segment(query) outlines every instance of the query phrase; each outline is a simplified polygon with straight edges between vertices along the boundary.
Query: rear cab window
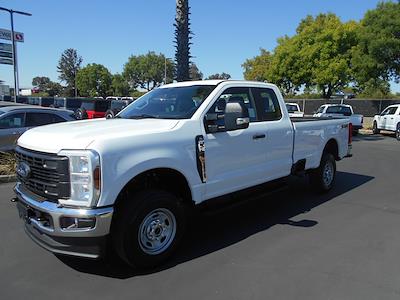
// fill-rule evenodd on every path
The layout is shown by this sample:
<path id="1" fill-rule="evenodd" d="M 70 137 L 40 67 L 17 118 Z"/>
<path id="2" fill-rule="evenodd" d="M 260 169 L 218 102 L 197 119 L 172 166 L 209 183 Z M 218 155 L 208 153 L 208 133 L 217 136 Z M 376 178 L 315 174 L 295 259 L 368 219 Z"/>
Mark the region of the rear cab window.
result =
<path id="1" fill-rule="evenodd" d="M 329 106 L 326 111 L 326 113 L 336 114 L 340 114 L 343 115 L 348 116 L 352 114 L 350 107 L 346 106 Z"/>
<path id="2" fill-rule="evenodd" d="M 275 93 L 272 89 L 268 88 L 252 88 L 252 93 L 254 97 L 257 106 L 257 110 L 259 113 L 260 121 L 274 121 L 282 119 L 282 114 L 278 99 Z"/>

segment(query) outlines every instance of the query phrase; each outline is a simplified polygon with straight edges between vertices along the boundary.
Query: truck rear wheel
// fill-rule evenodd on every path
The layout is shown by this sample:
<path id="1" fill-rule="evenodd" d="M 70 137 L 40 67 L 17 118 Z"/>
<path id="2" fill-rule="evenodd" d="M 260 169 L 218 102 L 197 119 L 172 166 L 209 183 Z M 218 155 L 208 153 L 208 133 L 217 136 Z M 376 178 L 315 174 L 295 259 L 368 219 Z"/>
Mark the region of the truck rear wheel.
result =
<path id="1" fill-rule="evenodd" d="M 377 122 L 375 120 L 373 123 L 373 131 L 372 129 L 374 135 L 375 134 L 379 134 L 380 132 L 379 128 L 378 130 Z"/>
<path id="2" fill-rule="evenodd" d="M 133 199 L 127 199 L 119 208 L 115 216 L 116 218 L 112 233 L 112 237 L 114 248 L 119 256 L 127 263 L 133 267 L 141 269 L 149 269 L 161 264 L 172 254 L 177 247 L 183 235 L 185 226 L 185 213 L 183 203 L 176 197 L 168 192 L 153 190 L 136 193 Z"/>
<path id="3" fill-rule="evenodd" d="M 400 123 L 397 124 L 396 133 L 396 138 L 399 142 L 400 140 Z"/>
<path id="4" fill-rule="evenodd" d="M 317 169 L 313 170 L 310 174 L 310 182 L 314 189 L 318 192 L 324 193 L 329 191 L 333 186 L 335 180 L 336 172 L 336 162 L 334 156 L 330 153 L 324 152 L 321 159 L 320 165 Z"/>

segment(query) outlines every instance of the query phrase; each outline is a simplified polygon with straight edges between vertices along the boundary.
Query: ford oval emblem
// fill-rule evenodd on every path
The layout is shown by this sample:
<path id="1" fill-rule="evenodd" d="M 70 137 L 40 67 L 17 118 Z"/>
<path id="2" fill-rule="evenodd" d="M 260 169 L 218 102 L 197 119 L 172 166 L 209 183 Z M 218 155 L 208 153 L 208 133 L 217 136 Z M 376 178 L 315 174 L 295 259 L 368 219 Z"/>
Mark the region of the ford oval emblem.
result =
<path id="1" fill-rule="evenodd" d="M 30 174 L 31 170 L 28 164 L 24 162 L 19 162 L 19 164 L 17 166 L 17 171 L 16 169 L 17 174 L 23 178 L 28 178 Z"/>

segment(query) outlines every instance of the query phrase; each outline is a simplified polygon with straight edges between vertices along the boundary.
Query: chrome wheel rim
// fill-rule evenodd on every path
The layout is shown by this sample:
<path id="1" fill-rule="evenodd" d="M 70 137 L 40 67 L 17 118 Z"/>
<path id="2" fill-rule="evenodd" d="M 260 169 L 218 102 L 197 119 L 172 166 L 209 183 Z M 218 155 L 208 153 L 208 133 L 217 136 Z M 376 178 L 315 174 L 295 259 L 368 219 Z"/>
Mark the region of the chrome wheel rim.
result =
<path id="1" fill-rule="evenodd" d="M 334 174 L 334 167 L 332 162 L 328 161 L 325 165 L 323 171 L 323 181 L 326 187 L 330 186 L 333 180 Z"/>
<path id="2" fill-rule="evenodd" d="M 141 249 L 147 254 L 152 255 L 156 255 L 161 253 L 168 249 L 174 239 L 176 233 L 176 229 L 177 225 L 175 217 L 171 211 L 165 208 L 159 208 L 150 212 L 144 219 L 139 228 L 138 235 L 139 244 Z"/>

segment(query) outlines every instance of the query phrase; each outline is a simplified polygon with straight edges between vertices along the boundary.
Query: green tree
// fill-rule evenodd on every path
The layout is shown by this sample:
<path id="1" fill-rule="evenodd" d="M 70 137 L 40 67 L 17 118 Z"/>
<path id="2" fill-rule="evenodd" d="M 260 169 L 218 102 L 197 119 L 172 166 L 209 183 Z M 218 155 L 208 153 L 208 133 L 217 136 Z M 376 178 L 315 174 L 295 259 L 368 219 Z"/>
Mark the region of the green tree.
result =
<path id="1" fill-rule="evenodd" d="M 176 77 L 177 81 L 183 81 L 190 80 L 190 70 L 189 72 L 190 64 L 190 41 L 192 32 L 190 30 L 189 9 L 189 5 L 188 0 L 176 0 L 176 5 L 175 30 L 175 35 L 176 51 L 175 55 L 176 65 Z"/>
<path id="2" fill-rule="evenodd" d="M 227 73 L 224 72 L 220 74 L 219 73 L 213 74 L 207 77 L 208 80 L 216 79 L 227 80 L 231 78 L 231 75 Z"/>
<path id="3" fill-rule="evenodd" d="M 130 91 L 130 87 L 126 79 L 120 74 L 114 74 L 112 78 L 112 85 L 113 95 L 120 96 L 129 96 Z"/>
<path id="4" fill-rule="evenodd" d="M 362 19 L 358 34 L 359 43 L 353 50 L 352 66 L 357 88 L 363 94 L 380 94 L 387 95 L 390 91 L 388 81 L 393 80 L 399 82 L 400 78 L 400 3 L 388 2 L 380 2 L 375 10 L 369 10 Z"/>
<path id="5" fill-rule="evenodd" d="M 76 79 L 77 74 L 80 68 L 82 61 L 82 57 L 78 55 L 77 50 L 70 48 L 65 50 L 62 54 L 57 67 L 58 72 L 60 73 L 59 78 L 61 81 L 65 82 L 67 86 L 66 90 L 70 95 L 68 96 L 77 96 Z"/>
<path id="6" fill-rule="evenodd" d="M 164 82 L 165 68 L 166 65 L 167 82 L 171 82 L 174 71 L 174 64 L 169 60 L 162 54 L 157 54 L 154 52 L 148 52 L 146 55 L 131 56 L 128 61 L 124 66 L 123 76 L 128 82 L 131 88 L 136 88 L 138 87 L 143 88 L 149 91 L 160 85 Z"/>
<path id="7" fill-rule="evenodd" d="M 254 57 L 245 61 L 242 65 L 244 69 L 244 77 L 246 80 L 261 81 L 270 81 L 270 74 L 271 62 L 272 56 L 270 52 L 260 47 L 260 55 Z"/>
<path id="8" fill-rule="evenodd" d="M 88 64 L 87 66 L 79 70 L 76 77 L 77 88 L 78 88 L 81 96 L 87 96 L 94 97 L 98 96 L 105 97 L 112 92 L 112 76 L 106 67 L 100 64 Z"/>
<path id="9" fill-rule="evenodd" d="M 51 81 L 49 77 L 41 76 L 37 76 L 32 79 L 32 85 L 38 88 L 40 89 L 38 90 L 45 90 L 46 84 L 47 86 L 50 82 Z"/>
<path id="10" fill-rule="evenodd" d="M 37 76 L 32 79 L 32 85 L 38 88 L 41 93 L 42 96 L 58 96 L 62 94 L 64 88 L 61 84 L 54 82 L 51 81 L 50 78 L 43 76 Z"/>
<path id="11" fill-rule="evenodd" d="M 191 81 L 192 80 L 202 80 L 203 78 L 203 74 L 199 69 L 196 64 L 192 62 L 190 65 L 189 72 Z"/>

